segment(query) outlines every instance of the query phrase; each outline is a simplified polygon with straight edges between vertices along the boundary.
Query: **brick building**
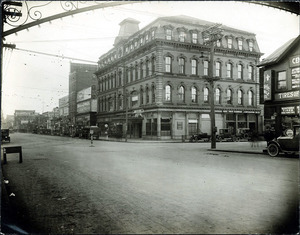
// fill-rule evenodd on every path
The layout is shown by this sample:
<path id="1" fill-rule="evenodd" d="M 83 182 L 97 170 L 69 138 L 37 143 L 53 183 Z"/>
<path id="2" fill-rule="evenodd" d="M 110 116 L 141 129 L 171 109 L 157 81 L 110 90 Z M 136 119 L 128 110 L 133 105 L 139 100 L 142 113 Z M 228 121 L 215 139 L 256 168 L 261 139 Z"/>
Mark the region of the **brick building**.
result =
<path id="1" fill-rule="evenodd" d="M 109 128 L 125 131 L 127 122 L 128 134 L 131 138 L 157 139 L 176 139 L 199 132 L 206 132 L 210 134 L 210 124 L 209 85 L 206 79 L 208 74 L 209 62 L 207 58 L 209 51 L 209 47 L 205 45 L 201 34 L 207 27 L 213 23 L 185 16 L 160 17 L 141 30 L 138 26 L 139 22 L 130 18 L 121 22 L 119 34 L 115 40 L 114 47 L 99 58 L 97 71 L 98 111 L 97 121 L 99 126 L 109 125 Z M 260 109 L 258 105 L 259 97 L 259 86 L 256 67 L 261 54 L 254 34 L 222 25 L 224 35 L 216 44 L 213 65 L 214 69 L 213 74 L 220 79 L 215 84 L 215 98 L 216 125 L 218 129 L 228 128 L 235 132 L 242 128 L 248 128 L 259 131 Z"/>

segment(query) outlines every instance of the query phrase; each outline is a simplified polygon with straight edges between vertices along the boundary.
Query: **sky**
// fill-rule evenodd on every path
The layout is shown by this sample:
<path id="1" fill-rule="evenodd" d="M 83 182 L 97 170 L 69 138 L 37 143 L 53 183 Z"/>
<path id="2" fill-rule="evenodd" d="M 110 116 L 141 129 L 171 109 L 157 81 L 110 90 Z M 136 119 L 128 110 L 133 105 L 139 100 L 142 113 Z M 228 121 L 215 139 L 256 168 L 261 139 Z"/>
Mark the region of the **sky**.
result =
<path id="1" fill-rule="evenodd" d="M 165 16 L 185 15 L 247 31 L 255 34 L 260 50 L 264 54 L 261 59 L 266 57 L 289 40 L 299 35 L 299 16 L 285 11 L 246 2 L 226 1 L 150 1 L 141 2 L 91 11 L 70 16 L 42 24 L 6 37 L 4 43 L 14 43 L 18 49 L 47 53 L 57 55 L 52 57 L 26 51 L 3 49 L 2 96 L 2 102 L 1 109 L 4 115 L 13 115 L 15 110 L 34 110 L 38 113 L 49 111 L 58 106 L 58 100 L 68 94 L 68 83 L 70 67 L 70 62 L 85 63 L 76 59 L 88 60 L 96 63 L 101 55 L 113 48 L 114 39 L 119 34 L 119 23 L 129 17 L 140 21 L 139 27 L 141 29 L 156 19 Z M 50 3 L 46 6 L 38 8 L 44 16 L 61 13 L 62 9 L 58 1 Z M 27 1 L 28 5 L 33 6 L 42 5 L 46 2 Z M 92 1 L 87 1 L 83 6 L 94 5 Z M 5 24 L 4 31 L 10 28 Z M 74 59 L 67 59 L 62 57 L 70 57 Z"/>

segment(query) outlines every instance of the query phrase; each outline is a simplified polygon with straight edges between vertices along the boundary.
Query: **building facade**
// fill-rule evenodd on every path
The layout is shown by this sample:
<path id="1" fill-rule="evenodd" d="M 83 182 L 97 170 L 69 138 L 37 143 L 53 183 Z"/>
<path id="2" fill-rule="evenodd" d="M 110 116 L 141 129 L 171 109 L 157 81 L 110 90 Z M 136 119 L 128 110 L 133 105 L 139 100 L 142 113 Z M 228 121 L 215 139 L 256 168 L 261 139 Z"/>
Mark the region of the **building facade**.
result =
<path id="1" fill-rule="evenodd" d="M 74 63 L 70 63 L 69 85 L 69 117 L 73 126 L 76 126 L 77 124 L 76 118 L 78 113 L 77 110 L 77 96 L 78 92 L 82 90 L 92 86 L 96 84 L 95 76 L 94 73 L 95 73 L 97 69 L 97 65 L 89 64 Z"/>
<path id="2" fill-rule="evenodd" d="M 268 57 L 257 65 L 260 67 L 260 79 L 261 101 L 264 105 L 264 127 L 275 129 L 276 136 L 284 135 L 285 130 L 292 129 L 294 125 L 300 125 L 299 116 L 300 86 L 300 35 L 298 37 L 290 40 L 275 51 Z"/>
<path id="3" fill-rule="evenodd" d="M 205 44 L 201 33 L 212 23 L 185 16 L 159 18 L 141 30 L 138 26 L 139 22 L 130 18 L 120 23 L 120 31 L 113 48 L 99 58 L 97 71 L 98 111 L 97 122 L 100 127 L 108 125 L 110 130 L 122 130 L 124 134 L 127 126 L 127 135 L 133 138 L 156 139 L 177 139 L 199 132 L 210 133 L 210 116 L 208 72 L 209 66 L 209 47 Z M 213 76 L 219 78 L 215 83 L 214 97 L 215 101 L 216 124 L 217 130 L 227 128 L 235 132 L 240 128 L 249 128 L 258 130 L 258 125 L 260 110 L 258 106 L 259 96 L 259 86 L 256 66 L 261 55 L 254 34 L 229 27 L 223 26 L 223 37 L 216 42 L 213 65 Z"/>
<path id="4" fill-rule="evenodd" d="M 33 123 L 37 115 L 35 112 L 35 110 L 15 110 L 14 117 L 14 130 L 21 132 L 32 132 L 33 127 Z"/>

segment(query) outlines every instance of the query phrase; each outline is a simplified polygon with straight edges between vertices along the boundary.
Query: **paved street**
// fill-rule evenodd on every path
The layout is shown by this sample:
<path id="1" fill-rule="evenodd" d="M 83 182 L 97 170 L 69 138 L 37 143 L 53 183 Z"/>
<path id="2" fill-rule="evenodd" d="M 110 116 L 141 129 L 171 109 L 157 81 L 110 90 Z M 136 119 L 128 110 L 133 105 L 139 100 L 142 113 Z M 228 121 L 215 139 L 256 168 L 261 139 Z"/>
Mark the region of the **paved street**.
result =
<path id="1" fill-rule="evenodd" d="M 19 164 L 17 154 L 8 154 L 8 164 L 2 166 L 4 180 L 8 180 L 5 189 L 9 200 L 17 218 L 25 221 L 21 228 L 31 233 L 35 232 L 60 234 L 81 233 L 90 234 L 95 233 L 130 234 L 153 233 L 193 233 L 197 234 L 220 233 L 237 233 L 241 234 L 264 233 L 286 233 L 297 232 L 298 212 L 298 179 L 299 159 L 283 157 L 273 158 L 266 155 L 209 151 L 210 143 L 132 143 L 101 141 L 94 141 L 92 148 L 90 141 L 76 138 L 15 133 L 11 137 L 11 142 L 2 146 L 22 145 L 23 151 L 23 163 Z M 217 147 L 223 145 L 242 148 L 250 143 L 217 143 Z M 12 192 L 16 196 L 9 196 Z"/>

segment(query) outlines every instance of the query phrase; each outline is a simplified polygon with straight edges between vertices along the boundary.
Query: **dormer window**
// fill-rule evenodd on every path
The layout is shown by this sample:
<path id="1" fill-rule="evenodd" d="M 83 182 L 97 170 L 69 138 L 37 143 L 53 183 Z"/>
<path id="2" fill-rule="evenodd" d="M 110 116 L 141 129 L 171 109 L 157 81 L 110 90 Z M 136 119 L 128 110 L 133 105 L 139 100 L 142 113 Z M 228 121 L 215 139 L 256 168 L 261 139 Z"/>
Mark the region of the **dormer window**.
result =
<path id="1" fill-rule="evenodd" d="M 184 42 L 186 37 L 186 33 L 181 31 L 180 33 L 179 31 L 179 40 L 180 42 Z"/>
<path id="2" fill-rule="evenodd" d="M 242 39 L 238 39 L 238 49 L 241 50 L 243 49 L 243 43 Z"/>
<path id="3" fill-rule="evenodd" d="M 171 40 L 172 38 L 172 30 L 170 29 L 166 29 L 166 38 L 167 40 Z"/>
<path id="4" fill-rule="evenodd" d="M 228 38 L 227 41 L 227 47 L 230 49 L 232 49 L 232 38 Z"/>
<path id="5" fill-rule="evenodd" d="M 216 44 L 218 48 L 219 47 L 221 46 L 221 40 L 219 40 L 221 39 L 217 40 Z"/>
<path id="6" fill-rule="evenodd" d="M 197 43 L 198 41 L 198 37 L 197 33 L 192 33 L 192 43 Z"/>
<path id="7" fill-rule="evenodd" d="M 145 40 L 148 41 L 149 39 L 149 37 L 148 32 L 145 37 Z"/>
<path id="8" fill-rule="evenodd" d="M 140 41 L 140 45 L 144 44 L 143 43 L 143 38 L 141 36 Z"/>
<path id="9" fill-rule="evenodd" d="M 137 47 L 137 43 L 138 44 L 136 40 L 134 43 L 134 47 Z"/>
<path id="10" fill-rule="evenodd" d="M 253 49 L 253 42 L 251 41 L 249 41 L 249 51 L 251 51 L 252 53 Z"/>

